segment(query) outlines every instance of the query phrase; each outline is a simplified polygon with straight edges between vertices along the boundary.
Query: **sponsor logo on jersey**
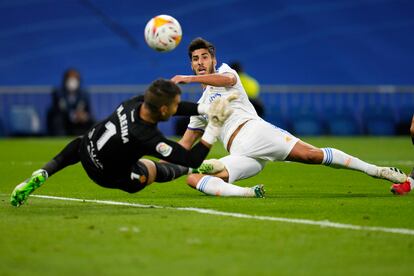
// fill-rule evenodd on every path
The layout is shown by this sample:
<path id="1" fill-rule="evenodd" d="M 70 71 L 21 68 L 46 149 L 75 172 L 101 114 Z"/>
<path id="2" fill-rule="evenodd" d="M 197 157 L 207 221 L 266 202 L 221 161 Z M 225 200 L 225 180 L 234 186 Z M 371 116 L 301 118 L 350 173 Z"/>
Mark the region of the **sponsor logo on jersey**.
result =
<path id="1" fill-rule="evenodd" d="M 211 95 L 209 95 L 209 102 L 211 103 L 212 102 L 217 98 L 223 96 L 219 93 L 215 93 Z"/>
<path id="2" fill-rule="evenodd" d="M 161 142 L 156 145 L 156 151 L 162 155 L 162 156 L 166 157 L 170 155 L 172 151 L 172 147 L 169 145 L 163 142 Z"/>
<path id="3" fill-rule="evenodd" d="M 104 169 L 103 165 L 99 159 L 98 159 L 95 148 L 92 141 L 89 141 L 89 144 L 87 145 L 87 149 L 90 159 L 93 163 L 98 169 L 102 170 Z"/>

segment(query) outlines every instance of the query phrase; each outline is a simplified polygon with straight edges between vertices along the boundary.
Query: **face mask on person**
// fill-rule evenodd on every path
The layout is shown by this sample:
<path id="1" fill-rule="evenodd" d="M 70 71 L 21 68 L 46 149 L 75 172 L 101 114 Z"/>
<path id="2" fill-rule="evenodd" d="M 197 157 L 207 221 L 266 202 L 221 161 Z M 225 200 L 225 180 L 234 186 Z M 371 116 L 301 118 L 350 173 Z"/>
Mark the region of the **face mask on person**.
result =
<path id="1" fill-rule="evenodd" d="M 79 87 L 80 83 L 78 79 L 74 77 L 69 77 L 66 81 L 65 85 L 67 90 L 70 91 L 76 91 Z"/>

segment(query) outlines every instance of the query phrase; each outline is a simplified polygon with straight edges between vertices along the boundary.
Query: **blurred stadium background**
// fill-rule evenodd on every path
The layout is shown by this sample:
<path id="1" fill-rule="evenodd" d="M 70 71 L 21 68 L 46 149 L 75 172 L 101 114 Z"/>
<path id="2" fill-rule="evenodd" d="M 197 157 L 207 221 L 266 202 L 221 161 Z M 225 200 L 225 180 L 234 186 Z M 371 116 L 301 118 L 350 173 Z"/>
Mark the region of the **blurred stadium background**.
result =
<path id="1" fill-rule="evenodd" d="M 19 134 L 42 135 L 46 133 L 46 111 L 51 102 L 50 92 L 54 86 L 59 86 L 63 72 L 69 67 L 76 67 L 82 73 L 84 85 L 91 94 L 93 113 L 98 120 L 106 117 L 121 100 L 143 91 L 147 84 L 157 77 L 169 78 L 177 74 L 191 74 L 186 48 L 189 42 L 200 35 L 217 45 L 218 63 L 239 60 L 249 74 L 255 77 L 261 84 L 261 97 L 265 104 L 267 120 L 298 135 L 392 135 L 408 133 L 408 126 L 414 110 L 414 37 L 412 33 L 414 25 L 414 2 L 410 0 L 323 0 L 311 1 L 297 0 L 261 1 L 231 0 L 197 1 L 183 0 L 179 1 L 41 0 L 1 0 L 0 8 L 0 137 Z M 181 23 L 184 35 L 180 46 L 172 52 L 160 54 L 148 48 L 143 39 L 144 26 L 149 19 L 158 14 L 171 14 Z M 195 100 L 199 97 L 199 86 L 184 87 L 184 99 Z M 160 126 L 166 134 L 173 134 L 174 120 Z"/>

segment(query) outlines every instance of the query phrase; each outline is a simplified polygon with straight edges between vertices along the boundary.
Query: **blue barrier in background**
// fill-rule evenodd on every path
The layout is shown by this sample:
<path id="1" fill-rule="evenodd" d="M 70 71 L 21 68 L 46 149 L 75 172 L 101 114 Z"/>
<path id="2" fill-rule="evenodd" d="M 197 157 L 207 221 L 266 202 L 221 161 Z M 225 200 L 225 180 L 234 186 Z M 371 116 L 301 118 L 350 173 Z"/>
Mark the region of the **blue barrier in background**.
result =
<path id="1" fill-rule="evenodd" d="M 355 87 L 342 87 L 341 91 L 336 91 L 338 87 L 292 87 L 264 86 L 261 96 L 266 108 L 265 116 L 266 120 L 299 136 L 306 135 L 393 135 L 400 132 L 399 127 L 405 128 L 409 123 L 414 112 L 414 90 L 410 87 L 390 87 L 386 89 L 379 87 L 364 87 L 356 89 Z M 27 134 L 46 134 L 46 115 L 51 103 L 50 88 L 46 89 L 45 87 L 37 89 L 28 88 L 26 93 L 24 88 L 17 89 L 12 87 L 0 88 L 0 113 L 1 133 L 8 135 L 16 134 L 13 128 L 13 109 L 25 107 L 34 109 L 40 120 L 40 127 L 35 131 L 28 130 Z M 142 86 L 135 89 L 127 89 L 138 92 L 125 91 L 120 87 L 121 92 L 111 91 L 94 88 L 90 88 L 91 94 L 92 112 L 97 120 L 101 120 L 110 114 L 120 102 L 142 92 Z M 200 95 L 198 87 L 183 93 L 182 99 L 196 102 Z M 174 135 L 175 117 L 171 121 L 160 124 L 160 129 L 167 135 Z"/>
<path id="2" fill-rule="evenodd" d="M 187 48 L 191 40 L 200 36 L 216 44 L 218 64 L 238 60 L 244 65 L 245 69 L 261 83 L 320 84 L 371 84 L 384 83 L 400 85 L 412 84 L 414 72 L 413 35 L 414 18 L 412 14 L 414 1 L 406 0 L 376 0 L 294 1 L 290 0 L 266 1 L 227 0 L 223 1 L 194 1 L 190 0 L 146 1 L 127 0 L 119 1 L 58 1 L 32 0 L 20 1 L 2 0 L 0 4 L 0 85 L 25 85 L 58 83 L 63 72 L 70 67 L 79 69 L 86 84 L 110 84 L 114 81 L 121 84 L 141 82 L 147 83 L 158 77 L 169 78 L 176 74 L 191 74 L 187 53 Z M 147 47 L 143 36 L 145 25 L 150 18 L 161 13 L 172 15 L 180 22 L 183 29 L 182 43 L 172 52 L 161 54 Z M 200 15 L 207 10 L 214 11 L 214 20 L 200 20 Z M 97 10 L 92 10 L 85 2 L 92 2 Z"/>

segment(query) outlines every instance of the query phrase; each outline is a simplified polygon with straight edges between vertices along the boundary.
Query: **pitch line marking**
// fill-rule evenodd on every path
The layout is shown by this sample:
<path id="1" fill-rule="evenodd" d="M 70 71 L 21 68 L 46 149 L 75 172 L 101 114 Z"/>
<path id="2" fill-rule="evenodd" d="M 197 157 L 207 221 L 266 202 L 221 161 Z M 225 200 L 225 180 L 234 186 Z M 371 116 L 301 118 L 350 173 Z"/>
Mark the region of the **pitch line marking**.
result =
<path id="1" fill-rule="evenodd" d="M 258 220 L 267 221 L 273 221 L 309 225 L 331 228 L 377 232 L 391 233 L 414 236 L 414 229 L 400 228 L 377 227 L 338 223 L 329 221 L 320 221 L 305 219 L 286 218 L 280 217 L 261 216 L 238 213 L 227 212 L 201 208 L 189 207 L 173 207 L 153 205 L 147 205 L 136 203 L 121 202 L 104 200 L 96 200 L 72 198 L 52 196 L 42 195 L 31 195 L 31 197 L 67 201 L 71 201 L 92 203 L 108 205 L 127 206 L 131 207 L 144 208 L 166 209 L 193 212 L 212 215 Z"/>

